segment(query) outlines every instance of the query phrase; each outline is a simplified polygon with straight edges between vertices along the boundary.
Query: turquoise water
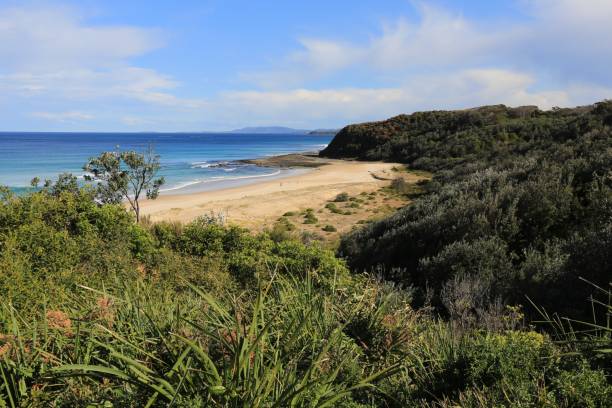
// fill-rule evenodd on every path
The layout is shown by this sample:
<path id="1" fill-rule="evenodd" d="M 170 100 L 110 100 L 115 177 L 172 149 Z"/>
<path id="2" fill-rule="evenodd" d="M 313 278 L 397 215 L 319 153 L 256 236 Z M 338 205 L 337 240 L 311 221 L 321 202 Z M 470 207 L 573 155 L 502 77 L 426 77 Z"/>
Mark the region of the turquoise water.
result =
<path id="1" fill-rule="evenodd" d="M 320 150 L 331 141 L 331 136 L 306 135 L 203 133 L 6 133 L 0 133 L 0 185 L 5 185 L 18 192 L 27 191 L 31 179 L 35 177 L 55 179 L 61 172 L 69 172 L 82 178 L 83 174 L 82 166 L 89 158 L 102 152 L 115 149 L 143 151 L 150 144 L 154 146 L 155 152 L 161 156 L 161 173 L 167 180 L 162 189 L 163 194 L 192 192 L 250 183 L 265 178 L 282 177 L 293 170 L 260 167 L 239 162 L 239 160 L 257 158 L 287 153 Z"/>

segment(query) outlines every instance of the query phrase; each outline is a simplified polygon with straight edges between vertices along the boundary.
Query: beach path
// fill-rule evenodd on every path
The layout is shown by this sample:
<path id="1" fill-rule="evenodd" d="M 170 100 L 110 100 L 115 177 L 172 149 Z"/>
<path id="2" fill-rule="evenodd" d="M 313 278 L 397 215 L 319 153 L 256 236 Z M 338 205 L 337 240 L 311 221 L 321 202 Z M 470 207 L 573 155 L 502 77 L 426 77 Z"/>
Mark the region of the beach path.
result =
<path id="1" fill-rule="evenodd" d="M 393 167 L 398 165 L 393 163 L 329 160 L 327 165 L 312 169 L 305 173 L 243 186 L 190 194 L 161 196 L 156 200 L 146 200 L 141 203 L 142 215 L 149 217 L 151 221 L 170 221 L 189 222 L 200 216 L 211 212 L 224 214 L 229 223 L 255 229 L 270 226 L 287 211 L 309 208 L 320 208 L 342 191 L 351 194 L 374 191 L 389 184 L 394 177 Z"/>

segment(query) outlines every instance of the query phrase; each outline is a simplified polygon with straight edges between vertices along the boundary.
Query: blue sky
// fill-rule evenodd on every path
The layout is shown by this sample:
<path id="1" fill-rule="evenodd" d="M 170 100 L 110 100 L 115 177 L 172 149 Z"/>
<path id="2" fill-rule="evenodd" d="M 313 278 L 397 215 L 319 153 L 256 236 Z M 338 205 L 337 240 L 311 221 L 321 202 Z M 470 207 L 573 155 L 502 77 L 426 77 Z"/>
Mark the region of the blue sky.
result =
<path id="1" fill-rule="evenodd" d="M 585 104 L 612 97 L 612 43 L 612 0 L 516 0 L 478 1 L 343 0 L 275 1 L 268 0 L 168 1 L 138 0 L 22 1 L 0 0 L 0 130 L 73 131 L 183 131 L 222 130 L 248 126 L 280 125 L 303 128 L 339 127 L 349 123 L 374 120 L 417 110 L 459 108 L 498 103 L 510 105 L 536 104 L 544 108 Z"/>

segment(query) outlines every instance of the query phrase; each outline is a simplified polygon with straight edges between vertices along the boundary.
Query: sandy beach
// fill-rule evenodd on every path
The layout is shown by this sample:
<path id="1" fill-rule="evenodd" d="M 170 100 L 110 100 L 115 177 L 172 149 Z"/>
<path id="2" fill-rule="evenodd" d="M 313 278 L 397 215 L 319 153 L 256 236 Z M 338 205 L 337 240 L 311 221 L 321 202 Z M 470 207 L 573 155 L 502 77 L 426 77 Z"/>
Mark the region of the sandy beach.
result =
<path id="1" fill-rule="evenodd" d="M 142 202 L 142 214 L 149 217 L 153 221 L 170 221 L 189 222 L 201 215 L 222 212 L 229 223 L 254 228 L 270 225 L 279 217 L 287 211 L 300 210 L 320 207 L 341 192 L 352 194 L 374 191 L 390 183 L 391 179 L 395 177 L 392 168 L 398 165 L 391 163 L 346 161 L 340 160 L 325 160 L 325 165 L 309 169 L 304 173 L 273 180 L 263 180 L 257 183 L 244 186 L 190 194 L 161 196 L 156 200 L 147 200 Z"/>

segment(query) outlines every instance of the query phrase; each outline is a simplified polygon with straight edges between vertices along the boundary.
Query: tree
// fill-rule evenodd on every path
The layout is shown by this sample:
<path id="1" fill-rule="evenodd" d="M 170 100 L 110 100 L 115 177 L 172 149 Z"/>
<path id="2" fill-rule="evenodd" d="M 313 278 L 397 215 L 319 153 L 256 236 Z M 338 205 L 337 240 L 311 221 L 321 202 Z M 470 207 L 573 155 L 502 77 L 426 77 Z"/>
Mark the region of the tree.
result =
<path id="1" fill-rule="evenodd" d="M 135 151 L 117 151 L 105 152 L 97 157 L 90 158 L 83 169 L 90 174 L 84 177 L 89 181 L 97 181 L 97 199 L 103 203 L 113 203 L 117 204 L 127 200 L 135 214 L 138 223 L 140 216 L 140 205 L 139 201 L 143 193 L 150 199 L 156 199 L 159 194 L 159 189 L 165 182 L 164 177 L 156 177 L 160 167 L 159 155 L 154 154 L 154 149 L 150 146 L 143 154 Z"/>
<path id="2" fill-rule="evenodd" d="M 53 184 L 48 186 L 52 195 L 58 197 L 64 192 L 69 192 L 73 194 L 78 194 L 79 188 L 77 177 L 69 173 L 63 173 L 58 176 L 57 181 Z"/>

